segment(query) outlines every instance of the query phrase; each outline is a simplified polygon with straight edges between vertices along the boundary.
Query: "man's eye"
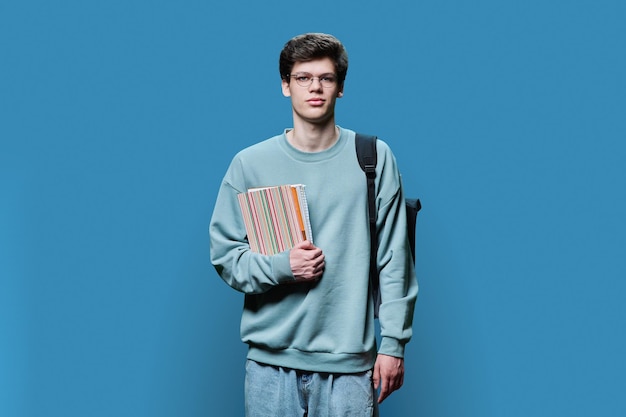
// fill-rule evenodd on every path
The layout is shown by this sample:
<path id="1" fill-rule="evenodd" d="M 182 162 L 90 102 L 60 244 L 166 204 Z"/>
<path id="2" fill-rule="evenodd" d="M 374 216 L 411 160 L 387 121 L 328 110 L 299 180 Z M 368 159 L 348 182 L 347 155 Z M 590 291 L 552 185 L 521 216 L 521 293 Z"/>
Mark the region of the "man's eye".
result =
<path id="1" fill-rule="evenodd" d="M 331 76 L 322 76 L 321 79 L 321 81 L 330 83 L 334 83 L 335 81 L 335 77 Z"/>
<path id="2" fill-rule="evenodd" d="M 297 81 L 304 82 L 308 82 L 310 79 L 310 77 L 301 75 L 302 76 L 297 76 L 296 79 Z"/>

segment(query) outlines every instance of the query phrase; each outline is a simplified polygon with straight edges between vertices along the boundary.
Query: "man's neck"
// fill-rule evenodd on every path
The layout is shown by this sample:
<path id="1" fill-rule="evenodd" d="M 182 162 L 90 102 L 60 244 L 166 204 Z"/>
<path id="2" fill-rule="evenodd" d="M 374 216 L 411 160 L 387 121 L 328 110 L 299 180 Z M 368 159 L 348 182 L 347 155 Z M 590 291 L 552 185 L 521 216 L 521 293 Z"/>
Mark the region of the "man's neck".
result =
<path id="1" fill-rule="evenodd" d="M 336 143 L 339 137 L 339 129 L 335 126 L 334 121 L 323 126 L 303 123 L 298 124 L 294 123 L 294 128 L 287 132 L 287 139 L 289 143 L 297 149 L 306 152 L 319 152 L 329 148 Z"/>

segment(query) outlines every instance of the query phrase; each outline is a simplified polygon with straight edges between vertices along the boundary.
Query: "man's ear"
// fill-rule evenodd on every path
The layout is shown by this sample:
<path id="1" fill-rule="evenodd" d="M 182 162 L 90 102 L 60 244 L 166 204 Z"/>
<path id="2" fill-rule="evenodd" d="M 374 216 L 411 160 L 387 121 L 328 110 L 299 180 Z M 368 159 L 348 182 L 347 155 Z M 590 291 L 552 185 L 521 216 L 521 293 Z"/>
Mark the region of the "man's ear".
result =
<path id="1" fill-rule="evenodd" d="M 285 97 L 290 97 L 291 95 L 290 90 L 290 86 L 288 81 L 284 79 L 283 79 L 281 83 L 282 92 Z"/>
<path id="2" fill-rule="evenodd" d="M 339 98 L 343 97 L 343 88 L 344 88 L 342 84 L 337 94 L 337 98 Z"/>

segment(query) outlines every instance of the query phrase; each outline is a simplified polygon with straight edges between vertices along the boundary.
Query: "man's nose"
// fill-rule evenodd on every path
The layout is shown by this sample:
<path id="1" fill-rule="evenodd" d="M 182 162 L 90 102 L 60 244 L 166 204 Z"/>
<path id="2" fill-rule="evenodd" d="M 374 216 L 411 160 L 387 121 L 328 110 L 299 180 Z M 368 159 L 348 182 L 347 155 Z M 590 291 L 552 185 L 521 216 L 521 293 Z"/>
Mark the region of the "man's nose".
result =
<path id="1" fill-rule="evenodd" d="M 312 81 L 310 87 L 311 90 L 318 90 L 322 89 L 321 79 L 318 77 L 312 77 Z"/>

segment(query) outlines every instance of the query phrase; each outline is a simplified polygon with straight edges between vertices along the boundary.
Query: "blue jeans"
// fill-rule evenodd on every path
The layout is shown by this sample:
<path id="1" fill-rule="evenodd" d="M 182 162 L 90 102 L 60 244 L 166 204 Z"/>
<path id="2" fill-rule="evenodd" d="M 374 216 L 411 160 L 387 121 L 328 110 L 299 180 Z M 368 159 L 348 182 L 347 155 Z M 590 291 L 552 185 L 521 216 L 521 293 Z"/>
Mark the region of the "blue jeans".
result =
<path id="1" fill-rule="evenodd" d="M 336 374 L 307 372 L 262 364 L 248 359 L 246 365 L 245 390 L 245 409 L 247 417 L 373 417 L 378 416 L 378 409 L 373 386 L 371 371 L 354 374 Z"/>

